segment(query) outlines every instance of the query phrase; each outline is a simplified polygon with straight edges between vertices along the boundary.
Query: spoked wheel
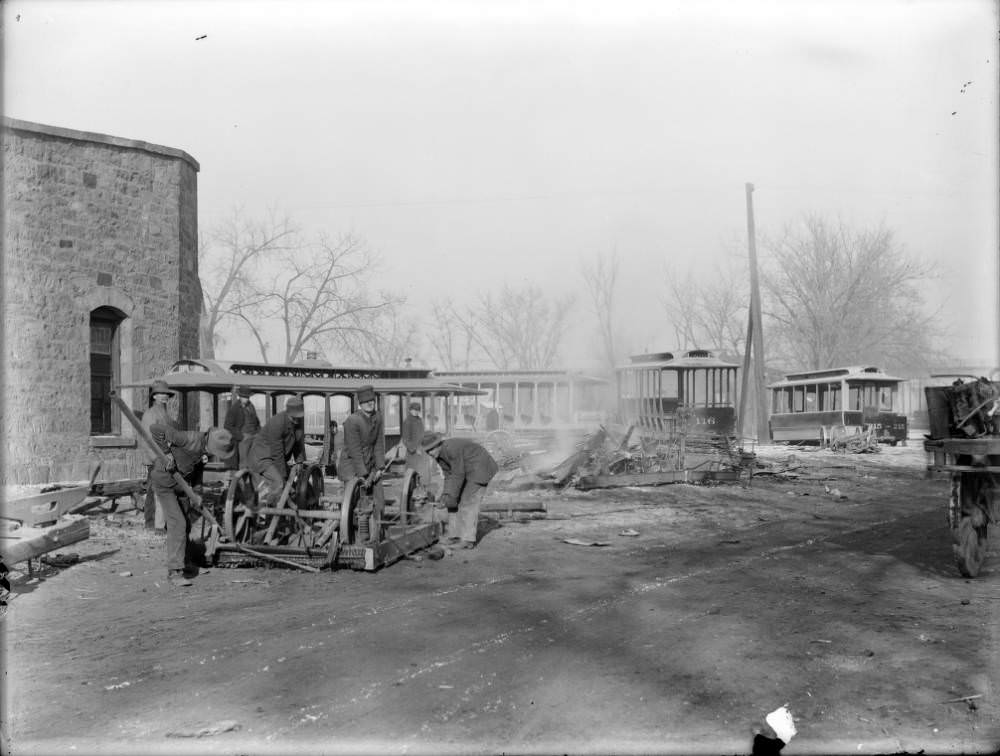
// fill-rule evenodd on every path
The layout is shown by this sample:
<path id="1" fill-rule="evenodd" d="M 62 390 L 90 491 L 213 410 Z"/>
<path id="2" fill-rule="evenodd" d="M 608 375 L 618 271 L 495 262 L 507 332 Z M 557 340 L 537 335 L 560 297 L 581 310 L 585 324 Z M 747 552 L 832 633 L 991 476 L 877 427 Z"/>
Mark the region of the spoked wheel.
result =
<path id="1" fill-rule="evenodd" d="M 225 510 L 223 527 L 228 540 L 234 543 L 251 543 L 256 529 L 256 511 L 258 507 L 258 498 L 251 474 L 244 470 L 236 473 L 231 482 L 226 498 Z"/>
<path id="2" fill-rule="evenodd" d="M 322 470 L 319 464 L 310 464 L 301 471 L 295 486 L 295 502 L 300 509 L 318 509 L 321 496 L 324 492 L 324 480 Z"/>
<path id="3" fill-rule="evenodd" d="M 962 473 L 959 482 L 959 500 L 961 507 L 961 515 L 957 522 L 953 524 L 953 550 L 957 566 L 961 574 L 966 577 L 977 577 L 986 555 L 988 538 L 988 524 L 991 501 L 991 488 L 988 476 L 975 473 Z"/>
<path id="4" fill-rule="evenodd" d="M 354 477 L 346 485 L 340 511 L 339 542 L 343 545 L 355 544 L 358 536 L 358 507 L 361 496 L 362 479 Z"/>
<path id="5" fill-rule="evenodd" d="M 409 469 L 405 474 L 401 483 L 399 498 L 397 504 L 401 517 L 404 512 L 409 520 L 409 515 L 414 513 L 416 509 L 416 505 L 414 501 L 414 495 L 418 481 L 418 475 L 415 470 Z"/>

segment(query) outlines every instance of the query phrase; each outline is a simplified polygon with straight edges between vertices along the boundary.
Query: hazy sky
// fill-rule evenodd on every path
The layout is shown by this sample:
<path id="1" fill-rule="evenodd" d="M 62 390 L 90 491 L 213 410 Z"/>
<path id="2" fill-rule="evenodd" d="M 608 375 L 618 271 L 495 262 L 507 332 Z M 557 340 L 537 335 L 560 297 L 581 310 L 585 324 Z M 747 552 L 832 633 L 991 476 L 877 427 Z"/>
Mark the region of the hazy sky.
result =
<path id="1" fill-rule="evenodd" d="M 309 229 L 358 233 L 386 260 L 383 283 L 408 294 L 413 304 L 450 295 L 461 301 L 504 282 L 537 281 L 560 293 L 581 290 L 580 258 L 618 249 L 624 281 L 623 315 L 639 348 L 672 348 L 660 301 L 664 268 L 707 270 L 731 252 L 746 253 L 745 183 L 752 181 L 758 234 L 776 231 L 810 211 L 859 226 L 886 223 L 911 254 L 941 267 L 927 295 L 957 327 L 951 347 L 959 356 L 997 363 L 998 68 L 996 3 L 983 0 L 824 2 L 437 2 L 200 2 L 8 0 L 4 5 L 4 113 L 15 118 L 163 144 L 185 150 L 199 161 L 199 224 L 206 231 L 238 205 L 256 216 L 275 205 Z"/>

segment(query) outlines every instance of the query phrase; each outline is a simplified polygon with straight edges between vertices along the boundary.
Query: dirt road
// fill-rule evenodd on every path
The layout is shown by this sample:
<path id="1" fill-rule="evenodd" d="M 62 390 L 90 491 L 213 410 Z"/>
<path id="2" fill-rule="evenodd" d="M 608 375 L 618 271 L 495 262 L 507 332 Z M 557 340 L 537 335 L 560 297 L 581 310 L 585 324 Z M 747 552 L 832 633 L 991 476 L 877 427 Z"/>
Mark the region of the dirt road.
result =
<path id="1" fill-rule="evenodd" d="M 911 446 L 868 456 L 796 451 L 797 477 L 757 476 L 750 487 L 685 485 L 545 494 L 548 517 L 523 523 L 490 520 L 477 550 L 453 552 L 441 560 L 405 560 L 375 573 L 212 568 L 189 589 L 169 588 L 163 580 L 163 539 L 142 532 L 138 516 L 116 524 L 95 516 L 91 538 L 71 548 L 85 559 L 69 568 L 13 576 L 15 595 L 5 620 L 6 682 L 4 733 L 10 753 L 501 753 L 747 753 L 766 713 L 787 702 L 799 732 L 782 753 L 993 752 L 1000 746 L 998 635 L 1000 559 L 995 546 L 979 578 L 961 579 L 952 563 L 946 521 L 947 482 L 923 477 L 923 452 Z M 790 451 L 771 448 L 761 458 L 785 461 Z"/>

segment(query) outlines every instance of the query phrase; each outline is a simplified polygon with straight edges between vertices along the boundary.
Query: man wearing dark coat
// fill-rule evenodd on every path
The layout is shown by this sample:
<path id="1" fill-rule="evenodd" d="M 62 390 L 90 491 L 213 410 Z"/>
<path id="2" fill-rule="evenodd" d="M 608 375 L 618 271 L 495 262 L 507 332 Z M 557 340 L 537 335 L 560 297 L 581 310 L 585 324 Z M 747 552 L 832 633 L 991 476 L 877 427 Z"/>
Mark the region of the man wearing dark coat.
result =
<path id="1" fill-rule="evenodd" d="M 246 467 L 252 472 L 260 497 L 260 503 L 264 506 L 271 506 L 278 502 L 289 473 L 288 459 L 298 462 L 305 462 L 304 423 L 304 404 L 302 398 L 292 397 L 287 400 L 284 411 L 276 414 L 267 420 L 262 429 L 254 438 L 250 447 Z"/>
<path id="2" fill-rule="evenodd" d="M 425 433 L 425 427 L 421 415 L 422 407 L 420 402 L 414 401 L 409 404 L 409 416 L 405 418 L 401 426 L 400 443 L 406 450 L 405 468 L 414 470 L 417 475 L 417 486 L 414 492 L 414 498 L 418 501 L 426 500 L 427 496 L 426 485 L 430 478 L 430 466 L 431 460 L 422 448 L 422 443 Z"/>
<path id="3" fill-rule="evenodd" d="M 229 432 L 220 428 L 210 428 L 207 432 L 178 430 L 174 426 L 153 423 L 149 429 L 150 435 L 165 456 L 166 464 L 157 455 L 150 477 L 156 496 L 162 507 L 166 526 L 166 562 L 168 583 L 177 586 L 191 586 L 189 569 L 193 566 L 186 563 L 187 540 L 190 524 L 178 500 L 178 493 L 183 493 L 183 489 L 174 477 L 174 472 L 179 473 L 189 485 L 194 486 L 199 484 L 206 457 L 214 456 L 224 461 L 235 453 L 235 445 Z"/>
<path id="4" fill-rule="evenodd" d="M 429 433 L 424 438 L 422 446 L 429 455 L 435 458 L 444 476 L 441 504 L 449 511 L 446 532 L 451 543 L 461 542 L 461 548 L 470 549 L 476 546 L 479 514 L 488 485 L 498 471 L 498 465 L 486 449 L 468 438 L 443 438 L 441 434 Z"/>
<path id="5" fill-rule="evenodd" d="M 250 447 L 254 438 L 259 431 L 261 426 L 256 410 L 250 399 L 252 393 L 248 386 L 240 386 L 233 401 L 228 410 L 224 422 L 224 428 L 229 431 L 238 445 L 238 454 L 233 456 L 229 465 L 229 469 L 239 469 L 241 465 L 246 466 Z"/>
<path id="6" fill-rule="evenodd" d="M 373 387 L 368 384 L 359 388 L 356 396 L 358 409 L 343 422 L 343 444 L 338 469 L 338 477 L 346 483 L 356 476 L 364 479 L 366 488 L 379 481 L 382 474 L 382 469 L 385 465 L 385 441 L 383 416 L 376 410 L 375 393 Z"/>

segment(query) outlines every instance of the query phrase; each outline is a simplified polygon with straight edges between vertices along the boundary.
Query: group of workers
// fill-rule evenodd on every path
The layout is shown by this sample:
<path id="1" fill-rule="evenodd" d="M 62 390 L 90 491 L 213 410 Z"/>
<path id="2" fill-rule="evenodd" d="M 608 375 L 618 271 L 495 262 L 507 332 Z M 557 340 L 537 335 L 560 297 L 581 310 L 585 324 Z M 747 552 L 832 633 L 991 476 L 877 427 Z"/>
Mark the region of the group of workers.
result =
<path id="1" fill-rule="evenodd" d="M 199 485 L 204 463 L 214 456 L 232 469 L 247 469 L 253 478 L 261 506 L 277 504 L 293 464 L 305 462 L 304 403 L 300 397 L 289 397 L 283 409 L 260 424 L 248 387 L 238 387 L 222 428 L 213 427 L 206 431 L 186 431 L 168 414 L 168 400 L 176 393 L 162 380 L 153 384 L 151 403 L 141 421 L 158 449 L 145 450 L 149 484 L 145 515 L 147 528 L 166 529 L 167 579 L 171 585 L 188 586 L 198 570 L 187 550 L 190 525 L 178 497 L 185 493 L 181 479 L 189 486 Z M 429 480 L 432 461 L 436 461 L 444 476 L 443 491 L 436 505 L 447 511 L 445 534 L 449 544 L 470 550 L 476 546 L 479 514 L 488 485 L 499 469 L 488 450 L 469 438 L 446 438 L 441 433 L 425 432 L 419 401 L 408 405 L 408 417 L 403 421 L 397 454 L 405 454 L 405 466 L 418 474 L 418 498 L 426 498 L 423 485 Z M 377 500 L 382 501 L 381 478 L 387 469 L 384 424 L 373 386 L 367 385 L 357 388 L 354 412 L 345 420 L 337 476 L 344 483 L 358 477 Z"/>

